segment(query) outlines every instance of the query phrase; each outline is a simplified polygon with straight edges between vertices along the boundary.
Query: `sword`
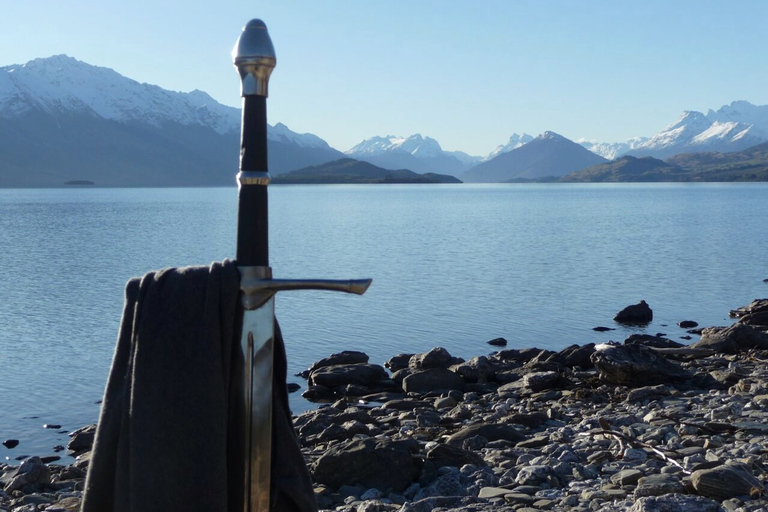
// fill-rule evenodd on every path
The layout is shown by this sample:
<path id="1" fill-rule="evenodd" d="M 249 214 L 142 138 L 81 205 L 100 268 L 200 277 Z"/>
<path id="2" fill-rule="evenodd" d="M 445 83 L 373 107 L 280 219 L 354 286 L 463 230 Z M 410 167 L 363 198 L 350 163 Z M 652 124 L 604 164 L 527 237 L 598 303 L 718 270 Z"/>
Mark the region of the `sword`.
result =
<path id="1" fill-rule="evenodd" d="M 266 104 L 269 77 L 276 64 L 275 52 L 264 22 L 256 18 L 246 24 L 232 52 L 234 64 L 241 78 L 241 95 L 243 99 L 240 162 L 238 185 L 237 263 L 241 282 L 241 300 L 243 311 L 240 349 L 244 360 L 242 374 L 236 375 L 233 394 L 236 428 L 240 438 L 233 441 L 242 460 L 239 470 L 243 472 L 242 507 L 235 501 L 233 511 L 241 508 L 244 512 L 268 512 L 270 505 L 270 472 L 272 449 L 272 396 L 274 337 L 274 294 L 282 290 L 318 289 L 363 294 L 371 283 L 371 279 L 349 280 L 299 280 L 273 279 L 268 255 L 268 202 L 267 189 L 270 179 L 267 161 L 267 127 Z"/>

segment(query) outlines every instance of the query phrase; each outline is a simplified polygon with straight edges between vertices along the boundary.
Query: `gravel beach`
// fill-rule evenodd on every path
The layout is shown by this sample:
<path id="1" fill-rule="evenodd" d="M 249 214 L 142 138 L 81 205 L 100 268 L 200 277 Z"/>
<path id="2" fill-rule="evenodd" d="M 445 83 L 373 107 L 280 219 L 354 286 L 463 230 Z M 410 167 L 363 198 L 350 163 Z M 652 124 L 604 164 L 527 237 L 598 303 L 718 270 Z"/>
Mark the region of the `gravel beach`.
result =
<path id="1" fill-rule="evenodd" d="M 314 480 L 318 509 L 350 512 L 505 511 L 632 511 L 768 511 L 765 486 L 768 476 L 768 298 L 730 312 L 735 321 L 730 326 L 698 328 L 693 321 L 683 325 L 699 340 L 687 346 L 659 335 L 632 335 L 621 343 L 574 345 L 557 352 L 538 349 L 506 349 L 504 339 L 489 340 L 491 354 L 464 361 L 439 348 L 420 354 L 398 354 L 383 365 L 371 364 L 364 353 L 351 351 L 329 356 L 305 372 L 304 396 L 323 405 L 294 417 L 295 426 Z M 71 466 L 31 457 L 15 465 L 0 464 L 0 512 L 78 511 L 92 443 L 93 425 L 71 434 L 70 451 L 80 454 Z M 632 316 L 615 321 L 641 323 L 644 319 Z M 645 315 L 651 308 L 643 303 L 633 306 Z"/>

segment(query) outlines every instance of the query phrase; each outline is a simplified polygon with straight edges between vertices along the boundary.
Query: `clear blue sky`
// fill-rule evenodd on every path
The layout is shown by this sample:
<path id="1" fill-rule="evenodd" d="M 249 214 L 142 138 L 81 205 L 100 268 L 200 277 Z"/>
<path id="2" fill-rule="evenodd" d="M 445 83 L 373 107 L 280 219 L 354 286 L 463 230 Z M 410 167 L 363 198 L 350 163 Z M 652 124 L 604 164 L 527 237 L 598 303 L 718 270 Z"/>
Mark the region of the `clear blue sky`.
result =
<path id="1" fill-rule="evenodd" d="M 295 131 L 315 133 L 342 151 L 373 135 L 421 133 L 437 139 L 445 149 L 485 155 L 515 132 L 537 134 L 549 129 L 572 139 L 585 138 L 609 142 L 656 133 L 686 110 L 706 111 L 740 99 L 760 105 L 768 104 L 768 0 L 669 0 L 533 0 L 455 1 L 391 0 L 384 2 L 353 0 L 210 1 L 206 0 L 133 0 L 127 3 L 98 0 L 0 0 L 0 66 L 23 63 L 35 58 L 64 53 L 91 64 L 110 67 L 131 78 L 178 91 L 204 90 L 224 104 L 239 105 L 239 80 L 231 64 L 230 52 L 243 25 L 253 17 L 267 22 L 279 60 L 270 82 L 269 123 L 282 122 Z"/>

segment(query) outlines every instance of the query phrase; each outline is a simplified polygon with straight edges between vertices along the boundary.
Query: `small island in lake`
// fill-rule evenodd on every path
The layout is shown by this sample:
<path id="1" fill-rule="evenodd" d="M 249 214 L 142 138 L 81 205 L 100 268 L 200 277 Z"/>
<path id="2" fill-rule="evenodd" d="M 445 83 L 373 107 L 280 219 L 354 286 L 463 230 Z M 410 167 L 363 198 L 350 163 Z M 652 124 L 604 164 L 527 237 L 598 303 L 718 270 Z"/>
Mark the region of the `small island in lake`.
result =
<path id="1" fill-rule="evenodd" d="M 406 169 L 394 170 L 385 169 L 366 162 L 350 158 L 343 158 L 315 166 L 311 166 L 273 176 L 271 182 L 277 184 L 404 184 L 463 183 L 458 179 L 449 175 L 431 173 L 419 174 Z"/>

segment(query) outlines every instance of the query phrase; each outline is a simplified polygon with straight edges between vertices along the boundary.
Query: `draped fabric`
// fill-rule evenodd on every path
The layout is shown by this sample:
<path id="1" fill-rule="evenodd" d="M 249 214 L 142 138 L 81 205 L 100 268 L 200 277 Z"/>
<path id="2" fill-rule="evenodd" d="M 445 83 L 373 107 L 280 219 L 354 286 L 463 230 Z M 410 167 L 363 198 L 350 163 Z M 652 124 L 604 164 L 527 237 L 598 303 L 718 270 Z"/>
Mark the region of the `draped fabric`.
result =
<path id="1" fill-rule="evenodd" d="M 106 388 L 86 482 L 82 512 L 150 512 L 157 511 L 242 512 L 242 451 L 232 418 L 235 404 L 230 403 L 230 388 L 238 385 L 236 376 L 243 363 L 239 328 L 242 309 L 239 303 L 239 276 L 235 262 L 229 260 L 206 267 L 172 268 L 150 273 L 127 284 L 123 314 L 115 352 Z M 287 370 L 282 336 L 276 323 L 273 399 L 272 510 L 284 512 L 315 512 L 316 508 L 311 482 L 292 426 L 286 386 Z"/>

